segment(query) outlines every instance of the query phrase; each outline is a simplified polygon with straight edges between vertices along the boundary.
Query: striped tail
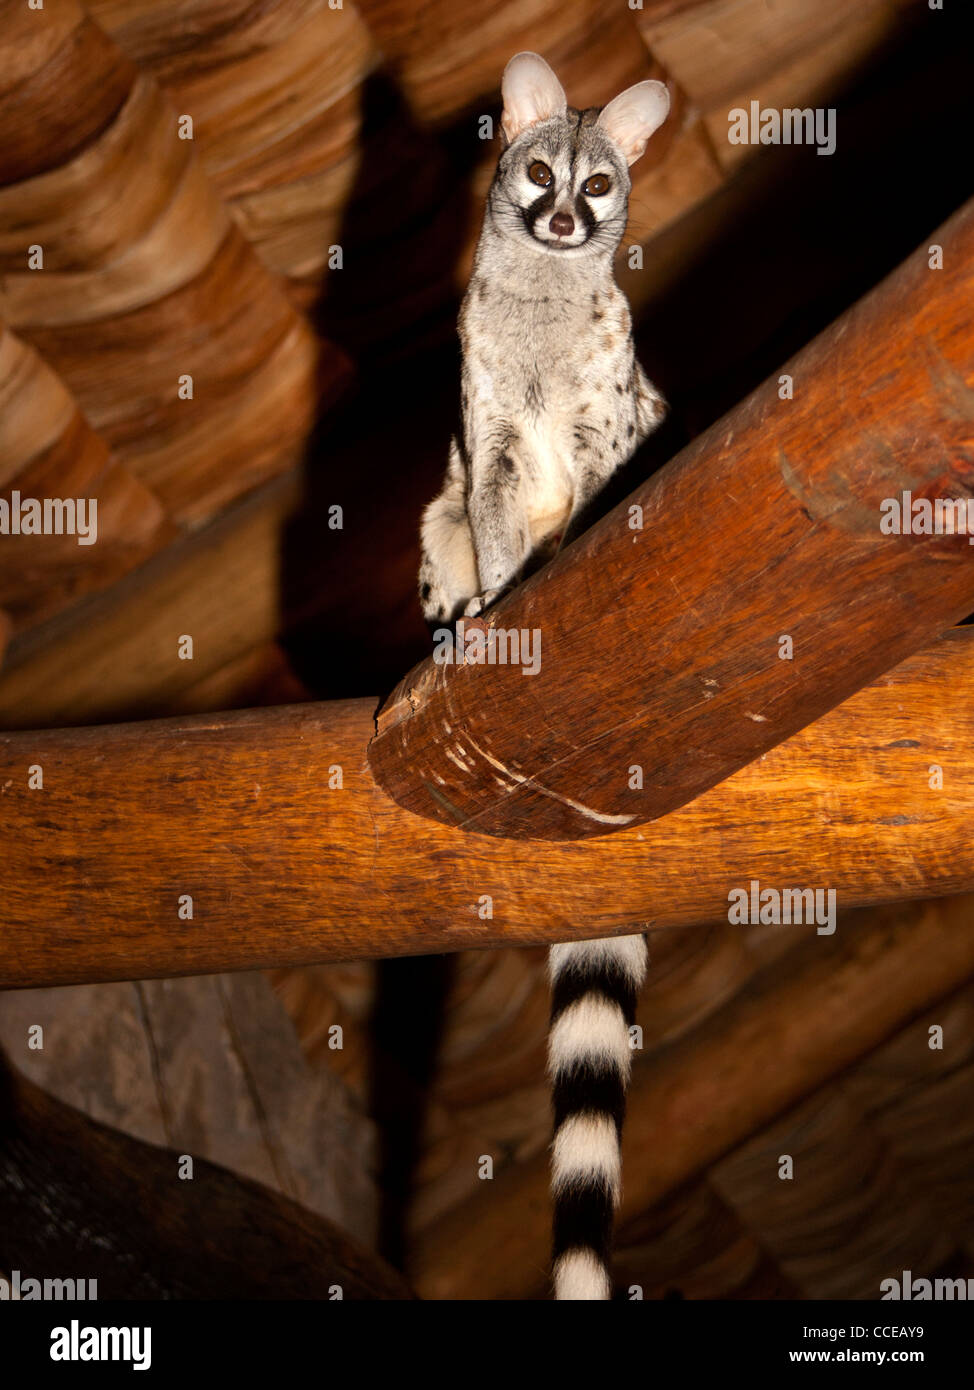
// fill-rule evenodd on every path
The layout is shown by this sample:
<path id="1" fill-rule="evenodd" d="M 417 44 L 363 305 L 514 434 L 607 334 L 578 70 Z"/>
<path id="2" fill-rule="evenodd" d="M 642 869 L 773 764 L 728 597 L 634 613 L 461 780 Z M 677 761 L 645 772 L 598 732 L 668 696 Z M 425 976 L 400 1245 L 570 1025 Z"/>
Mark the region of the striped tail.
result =
<path id="1" fill-rule="evenodd" d="M 610 1300 L 613 1287 L 608 1269 L 614 1210 L 620 1198 L 621 1178 L 620 1144 L 631 1058 L 629 1027 L 633 1023 L 636 999 L 646 973 L 647 949 L 643 935 L 553 945 L 548 958 L 553 992 L 549 1041 L 549 1069 L 553 1084 L 554 1126 L 551 1185 L 554 1210 L 553 1273 L 556 1300 Z"/>

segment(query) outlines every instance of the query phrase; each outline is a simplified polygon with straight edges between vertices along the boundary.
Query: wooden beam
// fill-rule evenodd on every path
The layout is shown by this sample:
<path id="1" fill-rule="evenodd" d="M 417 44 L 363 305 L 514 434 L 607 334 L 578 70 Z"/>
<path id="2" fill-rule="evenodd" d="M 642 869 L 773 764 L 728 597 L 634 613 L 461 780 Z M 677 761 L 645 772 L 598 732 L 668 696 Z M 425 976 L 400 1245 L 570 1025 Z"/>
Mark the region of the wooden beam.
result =
<path id="1" fill-rule="evenodd" d="M 51 1096 L 8 1067 L 0 1053 L 0 1268 L 7 1276 L 15 1268 L 33 1276 L 58 1271 L 62 1276 L 97 1280 L 99 1299 L 333 1298 L 336 1284 L 345 1299 L 396 1300 L 414 1297 L 400 1275 L 330 1221 L 269 1188 L 193 1155 L 192 1180 L 180 1181 L 180 1152 L 143 1142 L 97 1122 Z"/>
<path id="2" fill-rule="evenodd" d="M 392 802 L 373 781 L 365 756 L 374 707 L 370 701 L 336 702 L 71 730 L 0 734 L 0 842 L 4 846 L 0 940 L 0 988 L 135 978 L 565 940 L 728 918 L 728 892 L 757 879 L 770 885 L 835 887 L 840 906 L 974 890 L 974 630 L 949 634 L 696 801 L 656 823 L 592 841 L 545 845 L 470 834 L 413 816 Z"/>
<path id="3" fill-rule="evenodd" d="M 434 820 L 491 835 L 557 840 L 590 837 L 652 821 L 692 799 L 830 709 L 974 609 L 974 553 L 966 535 L 885 535 L 880 528 L 884 500 L 974 498 L 970 440 L 974 393 L 974 200 L 928 238 L 943 248 L 944 269 L 931 269 L 926 244 L 749 397 L 490 613 L 487 628 L 531 634 L 541 667 L 530 675 L 522 664 L 438 664 L 431 656 L 401 682 L 380 713 L 369 761 L 378 783 L 404 808 Z M 779 383 L 788 379 L 794 398 L 781 399 Z M 790 659 L 781 659 L 784 637 L 792 642 Z"/>
<path id="4" fill-rule="evenodd" d="M 974 934 L 971 930 L 972 901 L 965 897 L 924 906 L 898 905 L 841 921 L 834 938 L 813 938 L 753 980 L 695 1030 L 634 1066 L 623 1144 L 624 1190 L 619 1224 L 628 1222 L 709 1169 L 717 1160 L 831 1078 L 878 1047 L 926 1008 L 947 996 L 974 973 Z M 518 1298 L 544 1293 L 550 1220 L 548 1155 L 544 1152 L 495 1176 L 489 1190 L 457 1205 L 420 1237 L 407 1267 L 417 1291 L 427 1299 Z"/>

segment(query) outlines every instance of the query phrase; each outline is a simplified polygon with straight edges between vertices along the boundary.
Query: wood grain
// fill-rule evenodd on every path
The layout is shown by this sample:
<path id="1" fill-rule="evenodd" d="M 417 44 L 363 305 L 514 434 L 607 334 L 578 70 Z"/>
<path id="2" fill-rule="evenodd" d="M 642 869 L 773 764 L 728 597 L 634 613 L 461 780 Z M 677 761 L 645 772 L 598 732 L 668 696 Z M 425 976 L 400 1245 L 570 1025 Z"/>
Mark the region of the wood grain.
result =
<path id="1" fill-rule="evenodd" d="M 918 1018 L 912 1025 L 843 1079 L 843 1089 L 853 1105 L 870 1119 L 887 1152 L 910 1170 L 934 1213 L 934 1225 L 969 1243 L 974 1237 L 974 1190 L 970 1182 L 974 1145 L 974 985 L 970 985 L 948 1001 Z M 942 1048 L 932 1047 L 930 1029 L 935 1026 L 942 1029 Z"/>
<path id="2" fill-rule="evenodd" d="M 853 1299 L 869 1289 L 879 1298 L 881 1281 L 895 1269 L 936 1270 L 946 1263 L 955 1247 L 955 1236 L 939 1222 L 927 1194 L 906 1165 L 890 1153 L 881 1136 L 844 1091 L 840 1079 L 835 1085 L 817 1090 L 710 1170 L 715 1186 L 809 1297 L 820 1299 Z M 795 1173 L 790 1181 L 779 1178 L 779 1156 L 791 1157 Z M 841 1261 L 834 1259 L 836 1247 L 843 1251 Z"/>
<path id="3" fill-rule="evenodd" d="M 66 607 L 88 592 L 105 588 L 171 541 L 178 528 L 168 521 L 157 496 L 111 453 L 104 439 L 93 430 L 63 382 L 34 350 L 0 323 L 0 496 L 9 503 L 15 490 L 24 498 L 85 498 L 88 520 L 97 519 L 96 542 L 80 546 L 76 535 L 3 535 L 0 539 L 0 602 L 9 616 L 9 632 L 24 630 Z"/>
<path id="4" fill-rule="evenodd" d="M 802 1291 L 708 1180 L 688 1186 L 632 1221 L 617 1236 L 612 1266 L 617 1286 L 628 1291 L 636 1284 L 645 1300 L 676 1296 L 694 1299 L 793 1299 L 802 1297 Z"/>
<path id="5" fill-rule="evenodd" d="M 168 0 L 136 5 L 109 0 L 93 0 L 92 11 L 128 56 L 149 69 L 180 112 L 192 115 L 197 146 L 205 171 L 259 255 L 271 268 L 319 289 L 325 278 L 329 246 L 339 241 L 345 210 L 362 153 L 364 86 L 381 60 L 371 34 L 353 3 L 334 9 L 323 0 L 285 0 L 259 5 L 198 3 L 190 43 L 178 9 Z M 386 215 L 403 213 L 390 196 Z"/>
<path id="6" fill-rule="evenodd" d="M 706 111 L 742 91 L 757 97 L 768 75 L 824 47 L 841 34 L 847 41 L 860 25 L 871 23 L 877 38 L 895 27 L 906 4 L 901 0 L 795 0 L 780 0 L 772 7 L 763 0 L 708 0 L 664 15 L 648 6 L 633 15 L 649 49 L 674 72 L 696 105 Z M 794 105 L 802 92 L 795 90 L 795 100 L 783 104 Z"/>
<path id="7" fill-rule="evenodd" d="M 830 1080 L 713 1166 L 704 1182 L 674 1194 L 627 1224 L 619 1234 L 614 1264 L 618 1284 L 640 1283 L 647 1298 L 677 1292 L 686 1298 L 768 1297 L 768 1291 L 739 1289 L 741 1271 L 747 1272 L 756 1245 L 795 1289 L 793 1298 L 878 1297 L 880 1280 L 903 1267 L 923 1271 L 926 1277 L 967 1275 L 964 1245 L 974 1227 L 974 1203 L 968 1179 L 974 1150 L 974 988 L 969 983 L 920 1016 L 852 1068 Z M 793 1158 L 793 1177 L 778 1178 L 780 1155 Z M 936 1024 L 943 1029 L 943 1048 L 931 1048 L 929 1030 Z M 974 917 L 974 900 L 968 900 L 972 917 L 955 919 L 962 931 Z M 651 1055 L 637 1063 L 653 1067 Z M 916 904 L 917 921 L 926 908 Z"/>
<path id="8" fill-rule="evenodd" d="M 835 887 L 840 906 L 974 890 L 974 700 L 974 632 L 959 629 L 943 638 L 688 806 L 655 823 L 593 841 L 550 843 L 479 836 L 420 819 L 401 809 L 375 785 L 364 758 L 374 708 L 369 701 L 335 702 L 108 727 L 0 734 L 0 832 L 5 848 L 0 957 L 0 985 L 8 987 L 179 974 L 585 938 L 647 927 L 727 920 L 728 891 L 757 879 L 773 885 Z M 28 789 L 29 768 L 43 767 L 43 790 Z M 193 920 L 179 919 L 179 898 L 193 896 Z M 931 787 L 931 766 L 942 768 L 942 789 Z"/>
<path id="9" fill-rule="evenodd" d="M 368 757 L 377 782 L 408 811 L 486 834 L 552 839 L 592 837 L 652 820 L 685 803 L 832 707 L 974 608 L 974 551 L 966 536 L 886 535 L 880 532 L 881 504 L 909 492 L 916 497 L 974 499 L 974 463 L 969 444 L 974 405 L 974 328 L 968 308 L 974 288 L 974 200 L 929 238 L 944 247 L 946 269 L 930 270 L 926 244 L 781 369 L 793 384 L 793 399 L 779 397 L 779 377 L 770 379 L 487 615 L 486 630 L 527 634 L 540 654 L 539 669 L 509 663 L 438 664 L 432 656 L 406 676 L 382 708 Z M 792 639 L 793 659 L 780 659 L 782 635 Z"/>
<path id="10" fill-rule="evenodd" d="M 284 525 L 300 496 L 300 482 L 292 473 L 271 481 L 197 532 L 182 536 L 124 580 L 60 614 L 42 628 L 27 632 L 11 644 L 7 665 L 0 673 L 0 723 L 9 728 L 95 723 L 172 713 L 183 693 L 272 640 L 280 624 L 280 554 Z M 178 637 L 193 636 L 193 661 L 178 659 Z"/>
<path id="11" fill-rule="evenodd" d="M 180 138 L 179 115 L 152 75 L 135 66 L 83 10 L 65 38 L 63 21 L 47 8 L 18 16 L 17 27 L 29 31 L 31 69 L 18 84 L 0 92 L 0 180 L 0 303 L 6 320 L 57 372 L 119 461 L 150 487 L 173 520 L 186 526 L 198 525 L 265 480 L 298 464 L 318 411 L 336 398 L 350 379 L 349 361 L 331 342 L 319 339 L 239 231 L 190 140 Z M 43 268 L 30 267 L 27 250 L 42 247 Z"/>

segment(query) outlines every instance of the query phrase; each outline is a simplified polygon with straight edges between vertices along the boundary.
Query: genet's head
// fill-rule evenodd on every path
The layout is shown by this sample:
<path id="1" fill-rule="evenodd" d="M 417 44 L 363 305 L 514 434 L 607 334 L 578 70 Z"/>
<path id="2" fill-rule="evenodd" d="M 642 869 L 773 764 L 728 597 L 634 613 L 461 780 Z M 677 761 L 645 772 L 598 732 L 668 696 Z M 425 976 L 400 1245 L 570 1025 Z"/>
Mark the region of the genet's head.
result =
<path id="1" fill-rule="evenodd" d="M 564 256 L 613 255 L 625 230 L 631 184 L 628 169 L 643 153 L 649 139 L 667 117 L 670 103 L 668 90 L 662 82 L 646 80 L 626 90 L 602 108 L 577 110 L 568 106 L 564 90 L 551 68 L 537 53 L 523 52 L 509 60 L 502 79 L 503 111 L 501 121 L 505 144 L 487 202 L 496 229 L 540 253 Z"/>

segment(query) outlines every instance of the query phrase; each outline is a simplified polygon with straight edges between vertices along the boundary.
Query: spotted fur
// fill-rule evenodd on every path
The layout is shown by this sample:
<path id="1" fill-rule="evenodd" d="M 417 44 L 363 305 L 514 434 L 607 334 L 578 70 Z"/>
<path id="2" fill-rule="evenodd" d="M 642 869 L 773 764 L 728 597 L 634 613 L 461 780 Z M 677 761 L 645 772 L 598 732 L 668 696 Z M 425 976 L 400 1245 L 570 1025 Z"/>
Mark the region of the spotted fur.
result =
<path id="1" fill-rule="evenodd" d="M 626 226 L 630 185 L 628 169 L 668 110 L 667 88 L 657 82 L 639 83 L 603 108 L 570 109 L 556 76 L 537 54 L 520 54 L 509 62 L 503 78 L 505 144 L 488 195 L 485 219 L 459 321 L 463 357 L 461 429 L 451 443 L 444 487 L 423 515 L 420 585 L 424 615 L 432 625 L 479 613 L 520 578 L 532 562 L 571 540 L 586 506 L 662 418 L 665 405 L 635 359 L 628 303 L 613 277 L 613 259 Z M 595 174 L 609 175 L 611 187 L 603 197 L 585 196 L 584 185 Z M 527 172 L 540 161 L 552 172 L 550 186 L 538 187 Z M 573 232 L 560 236 L 550 228 L 556 215 L 572 218 Z"/>

